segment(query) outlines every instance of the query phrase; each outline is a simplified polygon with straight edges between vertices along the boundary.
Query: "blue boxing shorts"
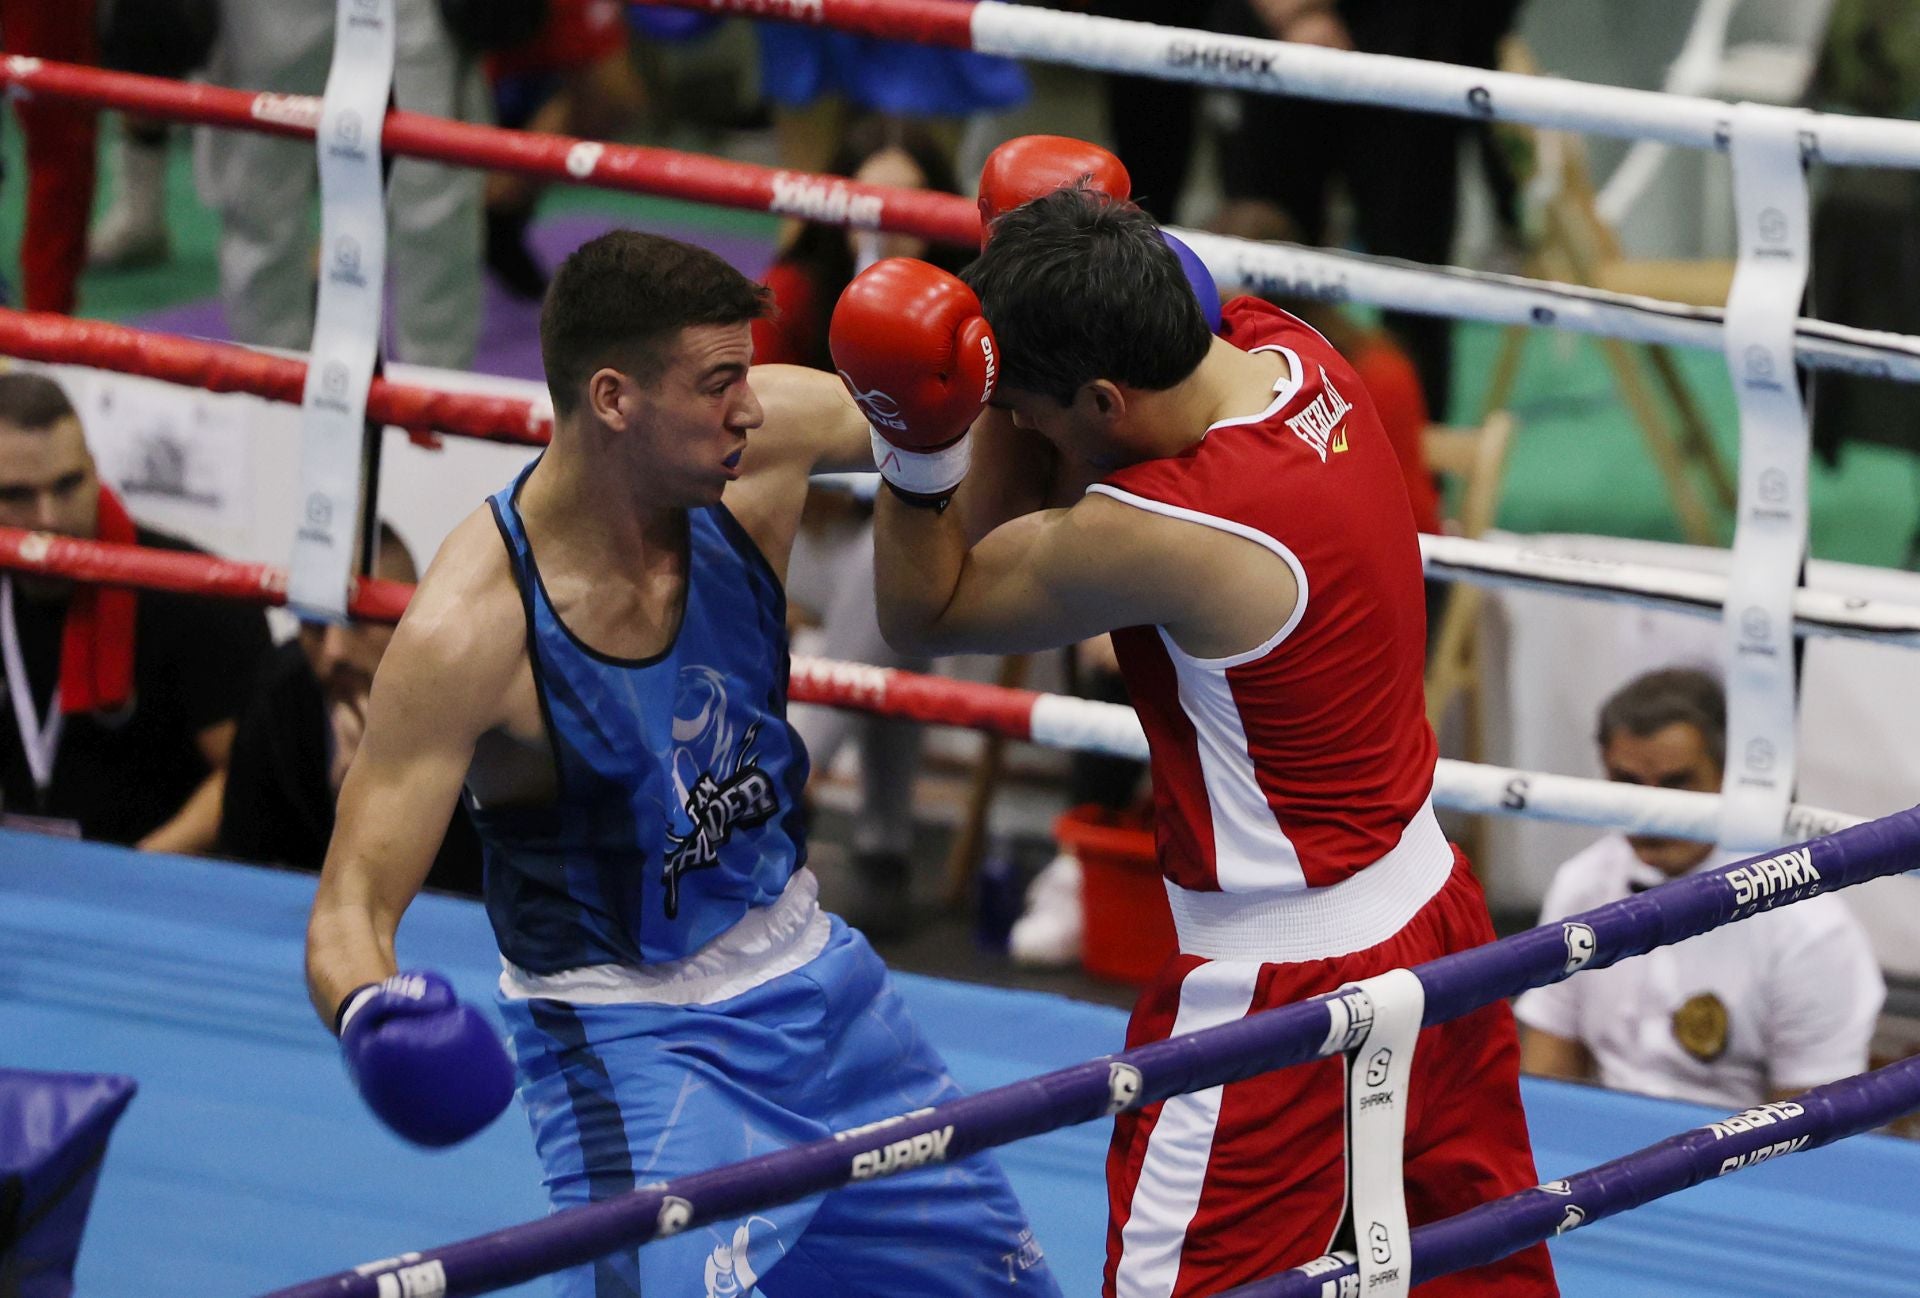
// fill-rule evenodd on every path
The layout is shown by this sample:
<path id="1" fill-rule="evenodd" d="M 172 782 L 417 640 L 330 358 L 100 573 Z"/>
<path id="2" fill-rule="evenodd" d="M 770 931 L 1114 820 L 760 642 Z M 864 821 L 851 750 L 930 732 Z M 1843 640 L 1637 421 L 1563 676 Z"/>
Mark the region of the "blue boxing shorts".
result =
<path id="1" fill-rule="evenodd" d="M 712 1003 L 592 1003 L 503 995 L 499 1004 L 512 1031 L 520 1087 L 554 1209 L 605 1200 L 634 1188 L 774 1151 L 957 1097 L 961 1092 L 910 1018 L 867 940 L 836 917 L 815 912 L 820 953 L 786 972 Z M 806 1200 L 688 1230 L 559 1274 L 562 1298 L 739 1298 L 758 1292 L 768 1298 L 977 1298 L 981 1295 L 1060 1295 L 997 1160 L 980 1155 L 857 1183 Z"/>

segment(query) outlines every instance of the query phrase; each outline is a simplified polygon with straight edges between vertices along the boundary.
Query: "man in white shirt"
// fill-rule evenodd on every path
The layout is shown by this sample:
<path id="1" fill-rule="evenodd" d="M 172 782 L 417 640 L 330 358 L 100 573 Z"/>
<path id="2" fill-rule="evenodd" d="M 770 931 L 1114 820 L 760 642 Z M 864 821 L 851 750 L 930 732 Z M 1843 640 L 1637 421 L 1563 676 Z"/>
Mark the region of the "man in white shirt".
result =
<path id="1" fill-rule="evenodd" d="M 1861 1072 L 1886 988 L 1864 930 L 1838 897 L 1826 895 L 1776 909 L 1605 969 L 1582 972 L 1561 983 L 1529 991 L 1518 999 L 1523 1071 L 1728 1108 L 1743 1108 Z M 1661 670 L 1633 679 L 1602 706 L 1596 736 L 1609 780 L 1657 787 L 1718 792 L 1724 754 L 1725 703 L 1716 679 L 1695 670 Z M 1676 877 L 1736 859 L 1706 845 L 1682 840 L 1612 834 L 1560 866 L 1542 906 L 1543 924 L 1619 899 Z"/>

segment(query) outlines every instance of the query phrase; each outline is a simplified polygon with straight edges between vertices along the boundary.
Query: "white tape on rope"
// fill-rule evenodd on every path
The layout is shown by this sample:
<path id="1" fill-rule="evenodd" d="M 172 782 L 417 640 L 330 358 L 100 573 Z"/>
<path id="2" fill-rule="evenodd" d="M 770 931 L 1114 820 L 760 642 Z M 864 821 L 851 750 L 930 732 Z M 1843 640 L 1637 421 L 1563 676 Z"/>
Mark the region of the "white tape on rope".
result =
<path id="1" fill-rule="evenodd" d="M 289 602 L 306 614 L 343 620 L 355 555 L 361 498 L 365 405 L 381 331 L 386 243 L 381 133 L 391 88 L 395 56 L 394 0 L 339 0 L 333 56 L 317 136 L 322 201 L 320 274 L 310 361 L 304 392 L 300 483 L 301 517 L 289 566 Z"/>
<path id="2" fill-rule="evenodd" d="M 1358 1263 L 1359 1291 L 1373 1298 L 1404 1298 L 1411 1286 L 1410 1235 L 1404 1188 L 1404 1141 L 1412 1065 L 1424 1008 L 1424 986 L 1409 969 L 1397 969 L 1346 987 L 1330 1005 L 1331 1029 L 1322 1053 L 1342 1052 L 1346 1057 L 1349 1209 Z"/>
<path id="3" fill-rule="evenodd" d="M 1106 703 L 1043 693 L 1035 701 L 1030 720 L 1032 741 L 1043 746 L 1079 751 L 1094 751 L 1146 761 L 1148 756 L 1148 744 L 1137 713 L 1125 704 Z"/>
<path id="4" fill-rule="evenodd" d="M 1793 632 L 1794 598 L 1807 552 L 1807 479 L 1811 442 L 1794 359 L 1794 327 L 1809 271 L 1810 217 L 1801 124 L 1792 117 L 1739 105 L 1730 120 L 1739 259 L 1728 306 L 1724 348 L 1739 407 L 1741 435 L 1739 506 L 1724 615 L 1727 739 L 1720 840 L 1728 850 L 1760 850 L 1778 843 L 1797 771 L 1797 688 Z"/>
<path id="5" fill-rule="evenodd" d="M 1697 149 L 1724 149 L 1729 106 L 1719 100 L 1509 73 L 1060 12 L 1049 8 L 981 0 L 971 14 L 972 45 L 981 52 L 1175 80 L 1342 102 L 1379 104 L 1477 119 L 1518 122 L 1554 129 L 1668 143 Z M 1803 119 L 1820 157 L 1831 163 L 1920 168 L 1920 123 L 1816 113 Z M 1789 115 L 1796 110 L 1762 108 L 1758 111 Z"/>

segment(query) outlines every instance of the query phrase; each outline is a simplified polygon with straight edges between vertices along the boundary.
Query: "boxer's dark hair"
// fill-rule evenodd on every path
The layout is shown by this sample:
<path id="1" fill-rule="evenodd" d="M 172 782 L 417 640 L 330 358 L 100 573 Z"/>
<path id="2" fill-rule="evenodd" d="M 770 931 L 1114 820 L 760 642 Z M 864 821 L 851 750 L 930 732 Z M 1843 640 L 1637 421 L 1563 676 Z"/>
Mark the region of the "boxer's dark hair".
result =
<path id="1" fill-rule="evenodd" d="M 77 413 L 65 391 L 57 382 L 39 373 L 19 371 L 0 374 L 0 422 L 23 431 L 42 431 L 70 417 L 77 418 Z"/>
<path id="2" fill-rule="evenodd" d="M 979 296 L 1000 348 L 1001 385 L 1050 396 L 1067 406 L 1085 383 L 1101 379 L 1143 390 L 1164 390 L 1189 377 L 1210 347 L 1211 335 L 1193 289 L 1152 217 L 1131 203 L 1082 186 L 1060 189 L 1001 215 L 983 253 L 962 275 Z"/>
<path id="3" fill-rule="evenodd" d="M 566 259 L 552 279 L 542 306 L 540 335 L 543 364 L 556 415 L 564 418 L 579 405 L 586 380 L 599 368 L 611 366 L 644 382 L 658 378 L 669 357 L 672 342 L 681 330 L 692 326 L 737 324 L 759 318 L 769 310 L 769 293 L 714 253 L 665 237 L 629 230 L 615 230 L 587 242 Z"/>
<path id="4" fill-rule="evenodd" d="M 1702 669 L 1670 668 L 1649 672 L 1633 679 L 1607 699 L 1600 710 L 1596 730 L 1597 745 L 1603 749 L 1621 732 L 1644 739 L 1674 724 L 1688 724 L 1698 730 L 1716 767 L 1724 767 L 1726 718 L 1726 702 L 1720 681 Z"/>

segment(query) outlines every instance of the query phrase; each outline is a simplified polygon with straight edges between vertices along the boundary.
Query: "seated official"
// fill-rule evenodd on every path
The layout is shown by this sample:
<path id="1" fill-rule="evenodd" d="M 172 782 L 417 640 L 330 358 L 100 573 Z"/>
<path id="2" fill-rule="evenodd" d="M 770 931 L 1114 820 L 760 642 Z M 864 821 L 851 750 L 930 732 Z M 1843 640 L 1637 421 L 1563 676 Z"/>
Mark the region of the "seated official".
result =
<path id="1" fill-rule="evenodd" d="M 1524 993 L 1514 1007 L 1521 1024 L 1522 1069 L 1538 1075 L 1598 1081 L 1607 1087 L 1735 1109 L 1777 1099 L 1863 1071 L 1886 988 L 1865 931 L 1838 896 L 1822 895 L 1778 908 L 1632 959 Z M 1701 671 L 1663 669 L 1635 679 L 1602 705 L 1596 736 L 1609 780 L 1652 787 L 1717 792 L 1722 784 L 1726 707 L 1719 682 Z M 1685 840 L 1611 834 L 1559 867 L 1542 907 L 1543 925 L 1690 873 L 1729 863 L 1737 857 Z"/>
<path id="2" fill-rule="evenodd" d="M 393 627 L 370 623 L 339 625 L 305 621 L 296 639 L 279 647 L 267 661 L 239 721 L 220 821 L 218 845 L 222 854 L 245 860 L 318 871 L 333 831 L 336 797 L 359 745 L 374 676 L 393 634 Z M 427 880 L 427 887 L 478 896 L 482 874 L 480 845 L 463 806 L 458 805 Z M 396 533 L 383 523 L 375 566 L 378 577 L 410 583 L 418 581 L 414 560 Z"/>
<path id="3" fill-rule="evenodd" d="M 39 576 L 0 574 L 0 642 L 4 647 L 8 723 L 0 724 L 0 815 L 6 824 L 171 852 L 204 852 L 214 845 L 229 751 L 247 682 L 271 645 L 262 610 L 229 601 L 88 585 Z M 0 373 L 0 525 L 160 549 L 193 551 L 185 541 L 134 524 L 116 494 L 101 484 L 79 417 L 59 385 L 40 374 Z"/>

